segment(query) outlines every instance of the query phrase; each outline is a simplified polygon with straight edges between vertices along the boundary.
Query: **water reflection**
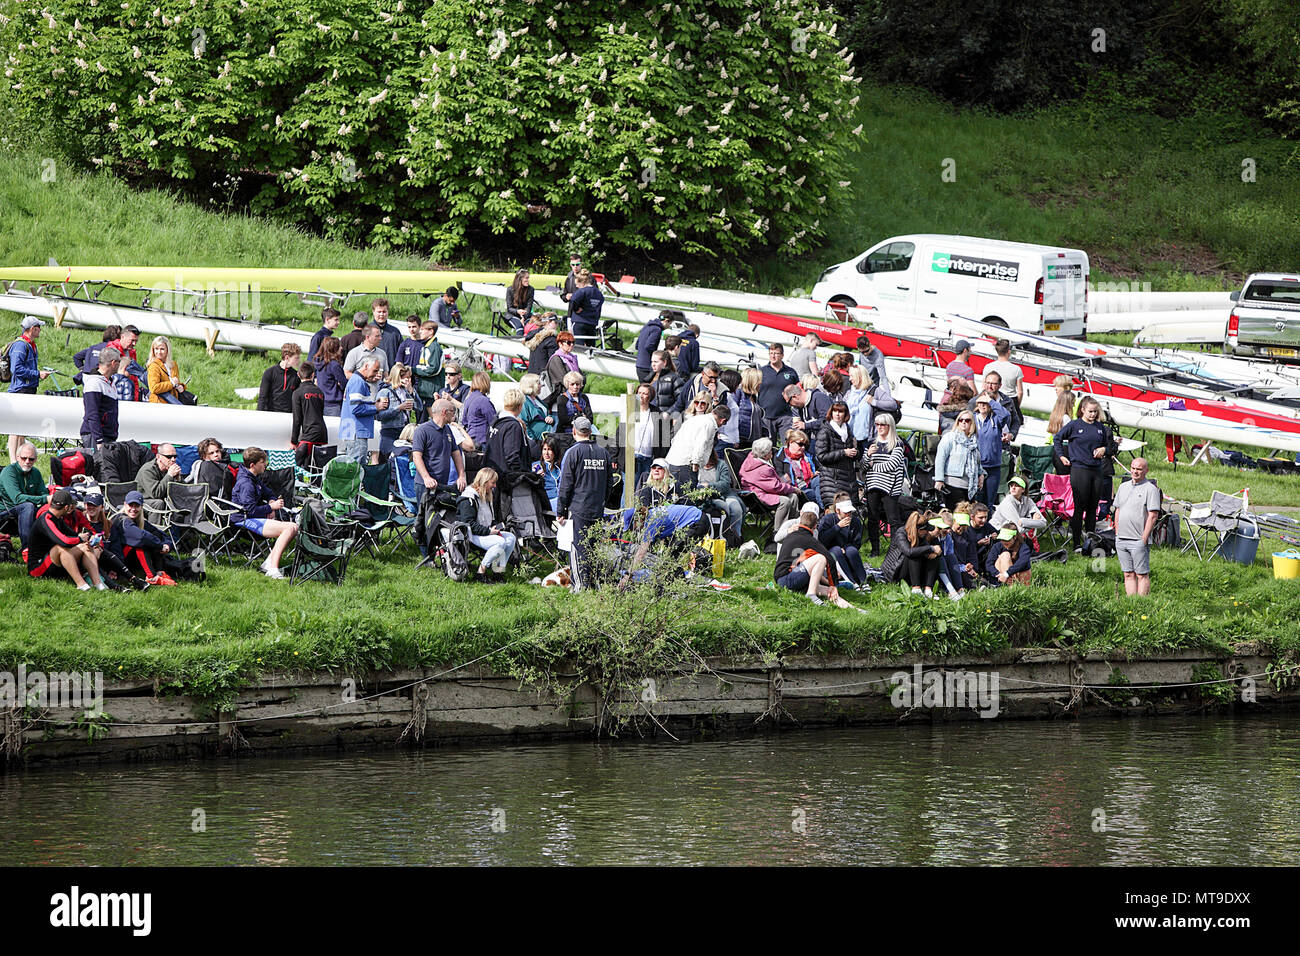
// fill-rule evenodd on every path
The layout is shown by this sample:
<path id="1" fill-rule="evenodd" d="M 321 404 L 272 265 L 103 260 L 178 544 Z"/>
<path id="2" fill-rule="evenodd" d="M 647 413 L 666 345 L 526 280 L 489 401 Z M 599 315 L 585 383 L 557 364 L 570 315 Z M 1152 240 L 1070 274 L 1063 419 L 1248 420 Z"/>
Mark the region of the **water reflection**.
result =
<path id="1" fill-rule="evenodd" d="M 714 742 L 597 744 L 587 741 L 496 749 L 441 749 L 422 752 L 34 772 L 0 777 L 0 863 L 241 865 L 326 864 L 865 864 L 942 865 L 965 864 L 1292 864 L 1300 859 L 1300 717 L 992 724 L 983 722 L 801 733 Z M 200 809 L 206 829 L 194 825 Z"/>

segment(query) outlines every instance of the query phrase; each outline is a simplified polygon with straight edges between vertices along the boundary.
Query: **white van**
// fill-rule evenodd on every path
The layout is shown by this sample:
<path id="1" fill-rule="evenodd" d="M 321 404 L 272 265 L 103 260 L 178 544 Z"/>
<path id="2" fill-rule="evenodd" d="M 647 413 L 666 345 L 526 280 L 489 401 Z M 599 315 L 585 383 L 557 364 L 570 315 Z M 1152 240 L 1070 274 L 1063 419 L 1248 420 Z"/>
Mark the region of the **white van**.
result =
<path id="1" fill-rule="evenodd" d="M 811 293 L 813 302 L 900 310 L 923 315 L 953 313 L 1022 332 L 1086 338 L 1089 261 L 1085 251 L 969 237 L 926 234 L 890 237 L 853 259 L 828 268 L 819 278 Z"/>

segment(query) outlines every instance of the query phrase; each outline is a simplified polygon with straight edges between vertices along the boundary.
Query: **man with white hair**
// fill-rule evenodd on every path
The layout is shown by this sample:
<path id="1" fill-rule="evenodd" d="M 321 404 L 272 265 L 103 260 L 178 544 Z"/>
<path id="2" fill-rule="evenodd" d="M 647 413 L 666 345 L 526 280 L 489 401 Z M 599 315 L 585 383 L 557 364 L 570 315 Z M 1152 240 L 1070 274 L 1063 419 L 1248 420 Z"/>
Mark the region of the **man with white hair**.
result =
<path id="1" fill-rule="evenodd" d="M 47 488 L 40 472 L 35 466 L 38 455 L 35 445 L 25 439 L 15 450 L 15 460 L 0 471 L 0 529 L 11 521 L 17 524 L 20 542 L 28 545 L 37 510 L 48 501 Z"/>
<path id="2" fill-rule="evenodd" d="M 760 438 L 754 442 L 749 454 L 742 463 L 738 479 L 742 490 L 753 492 L 762 503 L 775 509 L 774 528 L 780 529 L 789 516 L 798 509 L 800 501 L 799 489 L 781 477 L 772 464 L 773 444 L 770 438 Z M 775 553 L 775 546 L 769 546 L 769 553 Z"/>
<path id="3" fill-rule="evenodd" d="M 373 388 L 384 376 L 380 357 L 372 355 L 361 360 L 346 386 L 340 419 L 339 436 L 342 446 L 341 457 L 359 463 L 365 462 L 369 456 L 369 440 L 374 437 L 376 412 L 385 410 L 388 406 L 387 396 L 376 400 L 373 396 Z"/>

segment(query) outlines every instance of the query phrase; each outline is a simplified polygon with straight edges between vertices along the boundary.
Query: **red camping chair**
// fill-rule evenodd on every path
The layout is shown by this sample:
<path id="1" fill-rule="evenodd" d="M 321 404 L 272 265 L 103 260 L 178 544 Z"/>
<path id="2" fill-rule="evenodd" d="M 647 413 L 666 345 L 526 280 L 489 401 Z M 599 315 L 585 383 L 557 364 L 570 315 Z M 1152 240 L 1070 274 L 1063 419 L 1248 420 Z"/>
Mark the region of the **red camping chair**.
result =
<path id="1" fill-rule="evenodd" d="M 1044 536 L 1055 542 L 1058 537 L 1064 540 L 1069 533 L 1068 524 L 1074 513 L 1073 496 L 1069 476 L 1049 473 L 1043 476 L 1043 496 L 1038 506 L 1048 521 L 1048 525 L 1043 531 Z"/>

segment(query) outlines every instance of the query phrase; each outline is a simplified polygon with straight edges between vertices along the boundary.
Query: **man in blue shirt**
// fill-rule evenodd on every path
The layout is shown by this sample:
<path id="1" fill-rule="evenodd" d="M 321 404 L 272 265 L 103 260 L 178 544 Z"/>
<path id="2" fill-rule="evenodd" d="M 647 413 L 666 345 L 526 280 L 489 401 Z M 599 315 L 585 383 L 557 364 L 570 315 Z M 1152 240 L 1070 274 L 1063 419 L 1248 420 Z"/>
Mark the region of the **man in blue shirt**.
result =
<path id="1" fill-rule="evenodd" d="M 387 365 L 390 369 L 397 358 L 397 354 L 403 338 L 399 329 L 388 321 L 389 309 L 388 299 L 378 298 L 371 302 L 373 324 L 381 330 L 380 348 L 384 351 L 387 358 Z"/>
<path id="2" fill-rule="evenodd" d="M 577 274 L 578 288 L 569 302 L 569 313 L 570 329 L 576 338 L 589 340 L 583 344 L 591 345 L 597 331 L 604 300 L 603 295 L 592 279 L 590 271 L 584 268 Z"/>
<path id="3" fill-rule="evenodd" d="M 40 381 L 48 377 L 49 372 L 40 371 L 36 342 L 45 323 L 36 317 L 28 315 L 21 322 L 22 335 L 9 345 L 7 349 L 11 372 L 11 380 L 6 390 L 10 393 L 35 394 Z M 11 462 L 16 460 L 17 447 L 23 442 L 26 436 L 10 435 L 8 441 L 8 455 Z"/>
<path id="4" fill-rule="evenodd" d="M 762 379 L 759 391 L 759 404 L 763 407 L 765 420 L 775 428 L 779 422 L 790 417 L 792 413 L 791 406 L 784 396 L 785 389 L 792 385 L 800 385 L 798 373 L 792 368 L 784 364 L 784 348 L 782 344 L 774 343 L 769 345 L 769 365 L 761 367 Z M 780 434 L 771 436 L 776 442 L 781 442 Z"/>
<path id="5" fill-rule="evenodd" d="M 456 475 L 455 486 L 458 492 L 464 491 L 466 484 L 464 456 L 457 443 L 450 424 L 456 418 L 456 407 L 448 399 L 437 399 L 432 406 L 429 419 L 416 428 L 412 438 L 412 459 L 420 484 L 415 533 L 422 554 L 427 554 L 427 532 L 425 527 L 423 502 L 426 495 L 435 493 L 439 488 L 448 485 L 453 463 Z"/>
<path id="6" fill-rule="evenodd" d="M 451 286 L 442 295 L 435 298 L 431 303 L 429 311 L 429 320 L 436 322 L 439 326 L 454 327 L 461 327 L 463 323 L 463 318 L 456 304 L 459 294 L 459 289 L 455 286 Z"/>
<path id="7" fill-rule="evenodd" d="M 322 328 L 315 333 L 310 342 L 306 360 L 312 363 L 316 363 L 319 349 L 322 342 L 325 338 L 333 336 L 340 323 L 340 313 L 332 308 L 327 308 L 322 311 Z"/>
<path id="8" fill-rule="evenodd" d="M 339 438 L 343 447 L 341 457 L 361 464 L 369 459 L 369 439 L 374 438 L 376 412 L 387 409 L 388 401 L 386 397 L 375 401 L 372 396 L 373 388 L 383 377 L 380 359 L 376 357 L 362 359 L 346 387 L 340 419 Z"/>

